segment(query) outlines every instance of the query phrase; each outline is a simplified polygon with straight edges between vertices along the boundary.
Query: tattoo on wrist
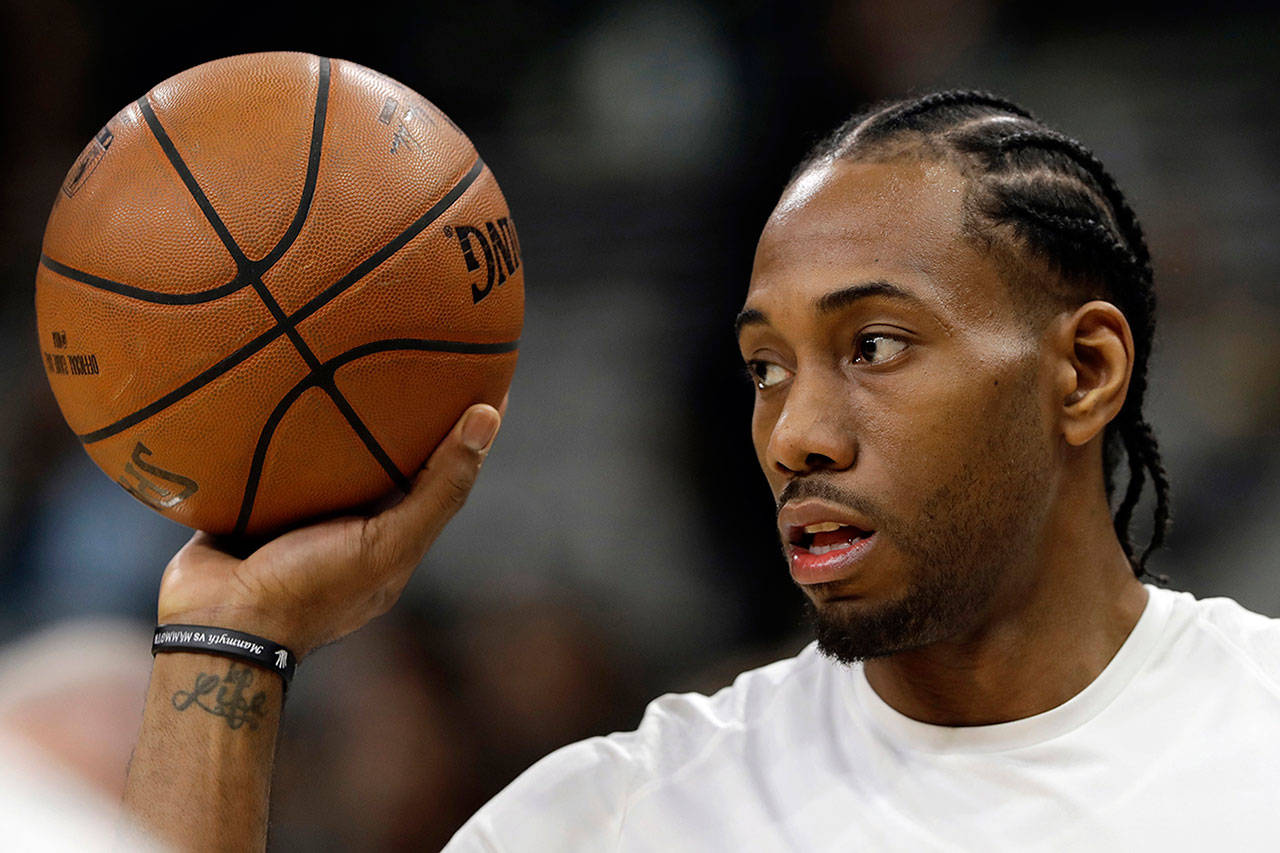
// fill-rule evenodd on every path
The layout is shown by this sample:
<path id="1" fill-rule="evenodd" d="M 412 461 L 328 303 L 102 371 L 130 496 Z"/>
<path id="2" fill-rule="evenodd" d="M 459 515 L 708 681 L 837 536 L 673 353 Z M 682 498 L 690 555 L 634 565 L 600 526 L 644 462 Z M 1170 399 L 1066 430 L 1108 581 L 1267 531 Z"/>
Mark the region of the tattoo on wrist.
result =
<path id="1" fill-rule="evenodd" d="M 261 690 L 249 697 L 248 690 L 255 677 L 252 668 L 231 663 L 225 676 L 201 672 L 196 677 L 194 685 L 190 690 L 179 690 L 172 695 L 171 701 L 175 709 L 181 712 L 194 705 L 208 713 L 223 718 L 231 730 L 237 730 L 246 725 L 252 731 L 257 729 L 266 712 L 266 692 Z"/>

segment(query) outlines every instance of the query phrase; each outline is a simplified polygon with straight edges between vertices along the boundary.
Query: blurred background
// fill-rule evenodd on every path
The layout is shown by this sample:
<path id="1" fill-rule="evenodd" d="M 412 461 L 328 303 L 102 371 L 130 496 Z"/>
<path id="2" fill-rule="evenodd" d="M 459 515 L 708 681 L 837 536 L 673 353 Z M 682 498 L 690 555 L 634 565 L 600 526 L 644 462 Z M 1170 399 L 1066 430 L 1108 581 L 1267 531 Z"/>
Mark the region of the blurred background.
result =
<path id="1" fill-rule="evenodd" d="M 536 758 L 569 741 L 636 725 L 646 701 L 665 691 L 716 690 L 741 669 L 794 653 L 807 641 L 798 603 L 776 548 L 770 495 L 755 466 L 747 432 L 751 397 L 729 328 L 747 285 L 755 238 L 793 165 L 814 141 L 866 102 L 948 86 L 986 88 L 1008 95 L 1096 151 L 1127 193 L 1151 239 L 1161 306 L 1149 406 L 1174 486 L 1174 534 L 1152 566 L 1198 596 L 1228 595 L 1259 612 L 1280 616 L 1280 173 L 1279 14 L 1273 3 L 956 2 L 952 0 L 515 2 L 385 2 L 332 14 L 313 4 L 186 5 L 4 0 L 0 4 L 0 235 L 0 377 L 9 400 L 0 410 L 0 640 L 22 660 L 37 646 L 64 660 L 70 638 L 109 634 L 96 683 L 82 672 L 6 694 L 21 669 L 0 664 L 0 727 L 25 733 L 102 790 L 118 792 L 141 701 L 156 586 L 166 560 L 189 534 L 136 503 L 93 466 L 61 419 L 43 374 L 34 332 L 33 281 L 45 217 L 70 163 L 109 116 L 164 78 L 203 61 L 252 50 L 301 50 L 354 60 L 393 76 L 433 100 L 468 133 L 503 184 L 527 263 L 527 322 L 506 425 L 471 501 L 434 549 L 395 611 L 349 641 L 308 659 L 290 697 L 278 771 L 273 850 L 388 850 L 439 847 L 470 813 Z M 70 713 L 90 685 L 109 716 Z"/>

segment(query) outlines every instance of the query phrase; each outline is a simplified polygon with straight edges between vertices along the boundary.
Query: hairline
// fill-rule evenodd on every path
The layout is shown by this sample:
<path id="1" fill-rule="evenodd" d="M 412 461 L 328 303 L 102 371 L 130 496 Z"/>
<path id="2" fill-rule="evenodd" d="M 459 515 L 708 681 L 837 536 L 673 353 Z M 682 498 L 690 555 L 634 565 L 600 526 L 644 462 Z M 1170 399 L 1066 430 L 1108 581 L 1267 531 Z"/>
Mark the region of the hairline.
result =
<path id="1" fill-rule="evenodd" d="M 985 225 L 976 196 L 977 175 L 973 165 L 963 154 L 919 132 L 911 131 L 885 139 L 857 144 L 857 135 L 862 126 L 875 118 L 874 114 L 854 128 L 847 137 L 824 152 L 804 159 L 784 188 L 784 194 L 803 175 L 816 168 L 829 166 L 841 161 L 874 164 L 885 164 L 899 161 L 940 163 L 956 170 L 963 182 L 961 235 L 976 250 L 991 258 L 1019 314 L 1026 317 L 1030 328 L 1037 331 L 1056 313 L 1077 307 L 1095 298 L 1102 298 L 1088 282 L 1070 280 L 1020 242 L 1016 235 L 998 233 L 999 226 Z"/>

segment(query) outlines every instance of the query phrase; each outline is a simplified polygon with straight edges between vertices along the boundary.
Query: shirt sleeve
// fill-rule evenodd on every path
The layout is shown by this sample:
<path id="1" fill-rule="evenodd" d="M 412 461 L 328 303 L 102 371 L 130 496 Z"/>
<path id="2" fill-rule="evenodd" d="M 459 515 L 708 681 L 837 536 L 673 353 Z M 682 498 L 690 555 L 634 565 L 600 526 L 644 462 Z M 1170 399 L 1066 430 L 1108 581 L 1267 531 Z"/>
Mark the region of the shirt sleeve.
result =
<path id="1" fill-rule="evenodd" d="M 472 817 L 452 838 L 444 853 L 512 853 L 516 851 L 597 851 L 611 849 L 618 841 L 630 793 L 634 787 L 637 775 L 632 759 L 614 739 L 598 737 L 563 747 L 533 765 Z"/>

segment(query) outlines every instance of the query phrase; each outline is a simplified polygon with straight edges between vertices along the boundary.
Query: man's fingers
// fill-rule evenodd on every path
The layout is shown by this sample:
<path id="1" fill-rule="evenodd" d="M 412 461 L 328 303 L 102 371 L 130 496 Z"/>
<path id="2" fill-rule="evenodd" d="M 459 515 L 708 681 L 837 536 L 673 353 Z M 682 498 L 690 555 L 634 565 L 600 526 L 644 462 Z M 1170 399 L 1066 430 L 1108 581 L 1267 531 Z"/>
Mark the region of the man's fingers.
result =
<path id="1" fill-rule="evenodd" d="M 495 437 L 501 422 L 501 416 L 497 410 L 487 404 L 479 404 L 468 409 L 455 428 L 459 430 L 463 444 L 471 451 L 481 454 L 486 453 Z"/>
<path id="2" fill-rule="evenodd" d="M 490 405 L 480 404 L 467 409 L 451 432 L 438 446 L 417 478 L 411 491 L 397 504 L 371 519 L 372 534 L 392 553 L 416 562 L 447 522 L 463 505 L 474 483 L 483 459 L 495 437 L 501 422 L 499 412 Z"/>

